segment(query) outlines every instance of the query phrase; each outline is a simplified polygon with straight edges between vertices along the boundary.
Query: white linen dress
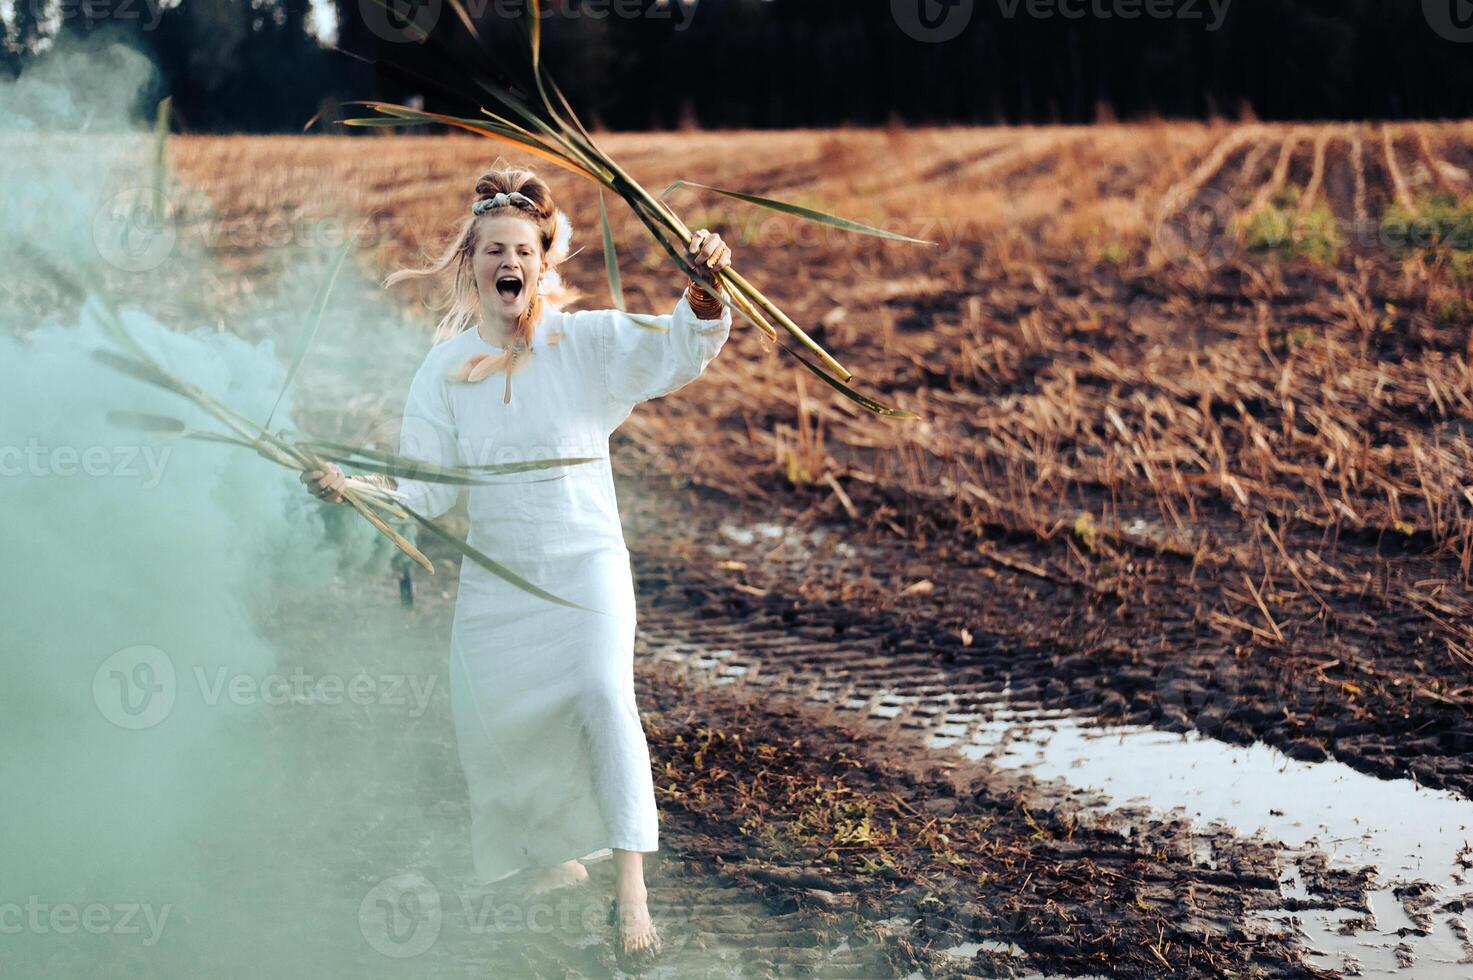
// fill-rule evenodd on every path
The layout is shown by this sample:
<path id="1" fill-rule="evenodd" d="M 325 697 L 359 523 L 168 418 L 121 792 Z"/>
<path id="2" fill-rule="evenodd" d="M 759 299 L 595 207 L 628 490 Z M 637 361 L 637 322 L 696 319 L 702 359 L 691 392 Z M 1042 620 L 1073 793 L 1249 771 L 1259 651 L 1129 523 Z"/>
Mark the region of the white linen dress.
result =
<path id="1" fill-rule="evenodd" d="M 698 377 L 729 337 L 732 318 L 728 308 L 715 320 L 699 320 L 682 294 L 672 314 L 654 317 L 666 331 L 643 328 L 614 310 L 564 312 L 547 303 L 532 338 L 530 360 L 512 376 L 511 400 L 503 404 L 504 374 L 469 383 L 451 380 L 448 374 L 474 353 L 499 354 L 473 327 L 431 348 L 411 384 L 401 430 L 401 455 L 451 466 L 569 457 L 597 457 L 597 461 L 490 478 L 497 484 L 469 488 L 469 543 L 545 590 L 595 611 L 572 609 L 529 594 L 463 559 L 450 642 L 450 691 L 458 748 L 469 790 L 473 857 L 477 876 L 488 883 L 529 867 L 607 857 L 611 847 L 649 853 L 658 849 L 657 817 L 648 750 L 634 695 L 635 598 L 630 560 L 617 510 L 608 439 L 637 403 L 672 392 Z M 407 504 L 429 518 L 451 508 L 460 488 L 401 478 Z"/>

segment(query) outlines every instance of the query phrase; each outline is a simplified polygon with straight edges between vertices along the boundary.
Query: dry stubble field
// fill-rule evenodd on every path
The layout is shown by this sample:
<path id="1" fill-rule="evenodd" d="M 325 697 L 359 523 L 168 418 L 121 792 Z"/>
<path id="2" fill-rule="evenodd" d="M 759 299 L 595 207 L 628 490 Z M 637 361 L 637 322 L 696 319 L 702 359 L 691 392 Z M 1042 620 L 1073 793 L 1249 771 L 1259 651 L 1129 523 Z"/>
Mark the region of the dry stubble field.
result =
<path id="1" fill-rule="evenodd" d="M 934 248 L 845 236 L 683 189 L 670 198 L 692 226 L 714 227 L 734 246 L 736 266 L 847 365 L 862 390 L 922 414 L 923 422 L 883 422 L 853 409 L 742 323 L 701 381 L 636 413 L 615 438 L 616 471 L 644 609 L 640 675 L 670 845 L 657 888 L 711 914 L 692 949 L 759 973 L 994 975 L 1036 968 L 1120 976 L 1329 975 L 1288 933 L 1249 924 L 1262 909 L 1363 909 L 1368 878 L 1298 866 L 1309 892 L 1288 897 L 1283 854 L 1246 834 L 1205 833 L 1153 814 L 1126 835 L 1051 784 L 969 762 L 949 747 L 1006 712 L 1048 712 L 1276 747 L 1297 761 L 1336 760 L 1376 778 L 1473 793 L 1473 261 L 1473 125 L 1161 125 L 1113 127 L 607 135 L 604 147 L 656 192 L 679 177 L 812 205 L 939 243 Z M 378 274 L 436 248 L 497 148 L 475 138 L 175 138 L 169 160 L 227 222 L 347 214 L 371 218 L 374 236 L 358 260 Z M 681 283 L 629 214 L 614 214 L 630 308 L 666 312 Z M 589 305 L 607 306 L 593 186 L 547 172 L 584 248 L 563 270 Z M 246 299 L 279 272 L 283 251 L 218 240 L 211 251 L 229 269 L 216 294 L 178 300 L 182 313 Z M 351 438 L 403 396 L 387 391 L 312 424 Z M 586 951 L 552 945 L 525 954 L 548 969 L 586 970 Z"/>

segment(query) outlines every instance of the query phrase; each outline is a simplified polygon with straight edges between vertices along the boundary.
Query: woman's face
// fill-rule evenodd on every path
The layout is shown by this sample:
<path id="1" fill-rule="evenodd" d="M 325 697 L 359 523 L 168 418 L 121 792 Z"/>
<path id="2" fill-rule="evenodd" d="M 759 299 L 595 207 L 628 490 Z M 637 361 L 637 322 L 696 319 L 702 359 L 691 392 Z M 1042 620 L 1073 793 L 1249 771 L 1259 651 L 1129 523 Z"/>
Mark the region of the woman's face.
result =
<path id="1" fill-rule="evenodd" d="M 472 266 L 483 309 L 500 314 L 504 322 L 513 320 L 525 311 L 542 274 L 544 261 L 538 228 L 529 220 L 509 215 L 489 216 L 477 218 L 476 239 L 477 243 Z"/>

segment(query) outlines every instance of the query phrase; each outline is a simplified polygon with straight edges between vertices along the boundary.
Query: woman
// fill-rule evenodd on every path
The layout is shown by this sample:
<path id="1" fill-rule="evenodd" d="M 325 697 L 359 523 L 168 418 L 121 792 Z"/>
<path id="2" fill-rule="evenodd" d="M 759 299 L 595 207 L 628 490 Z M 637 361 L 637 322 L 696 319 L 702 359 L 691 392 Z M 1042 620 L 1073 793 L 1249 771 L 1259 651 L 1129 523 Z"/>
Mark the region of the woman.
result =
<path id="1" fill-rule="evenodd" d="M 554 267 L 567 256 L 569 226 L 545 183 L 529 170 L 496 168 L 482 175 L 458 235 L 438 261 L 423 269 L 398 271 L 385 282 L 451 274 L 449 309 L 437 328 L 436 341 L 411 383 L 401 434 L 400 454 L 442 465 L 467 465 L 592 456 L 597 461 L 540 470 L 469 489 L 470 543 L 541 587 L 590 610 L 574 609 L 528 594 L 470 562 L 463 562 L 452 630 L 451 697 L 459 750 L 470 793 L 474 860 L 478 874 L 489 882 L 529 870 L 531 893 L 584 882 L 588 874 L 583 862 L 613 855 L 617 879 L 614 907 L 622 952 L 648 958 L 661 944 L 648 910 L 642 858 L 657 849 L 657 819 L 648 751 L 634 696 L 632 663 L 636 607 L 630 563 L 618 514 L 609 459 L 609 437 L 638 402 L 667 394 L 699 376 L 730 335 L 731 313 L 717 298 L 716 273 L 731 264 L 731 252 L 718 235 L 700 229 L 689 244 L 689 257 L 704 281 L 691 280 L 672 314 L 654 318 L 664 330 L 652 329 L 615 310 L 564 312 L 547 297 L 563 287 Z M 382 477 L 374 481 L 403 491 L 407 505 L 432 518 L 448 511 L 457 496 L 454 486 Z M 341 503 L 346 476 L 332 465 L 302 475 L 318 497 Z"/>

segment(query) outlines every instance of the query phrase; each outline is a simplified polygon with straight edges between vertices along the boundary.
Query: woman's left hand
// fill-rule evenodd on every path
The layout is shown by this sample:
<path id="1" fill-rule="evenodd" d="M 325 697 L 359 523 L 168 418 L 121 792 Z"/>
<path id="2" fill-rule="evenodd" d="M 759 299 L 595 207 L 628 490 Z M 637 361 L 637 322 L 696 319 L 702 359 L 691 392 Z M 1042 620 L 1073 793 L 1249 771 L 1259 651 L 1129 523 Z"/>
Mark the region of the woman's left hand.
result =
<path id="1" fill-rule="evenodd" d="M 706 229 L 701 229 L 695 232 L 688 247 L 688 258 L 700 275 L 701 280 L 716 286 L 718 272 L 731 265 L 731 249 L 717 234 Z"/>

